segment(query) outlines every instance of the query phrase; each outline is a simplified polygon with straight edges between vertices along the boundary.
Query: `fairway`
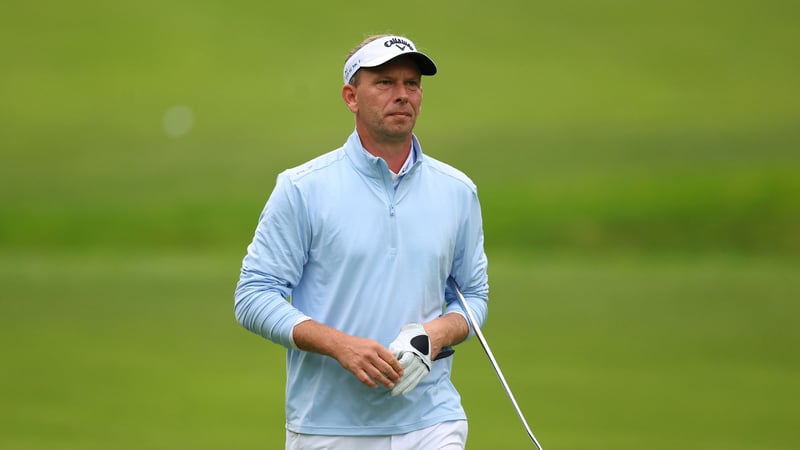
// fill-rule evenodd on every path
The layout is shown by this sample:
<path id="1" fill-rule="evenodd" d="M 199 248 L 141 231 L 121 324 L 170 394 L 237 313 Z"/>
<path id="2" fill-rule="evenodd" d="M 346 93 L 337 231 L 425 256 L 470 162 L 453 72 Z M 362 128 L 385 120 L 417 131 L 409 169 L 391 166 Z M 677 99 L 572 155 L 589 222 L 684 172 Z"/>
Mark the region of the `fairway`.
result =
<path id="1" fill-rule="evenodd" d="M 796 381 L 800 371 L 793 353 L 800 341 L 796 320 L 800 290 L 796 265 L 786 266 L 774 261 L 716 260 L 526 260 L 498 254 L 492 263 L 493 286 L 492 311 L 484 331 L 527 418 L 545 449 L 617 448 L 793 449 L 796 436 L 794 399 L 800 394 Z M 80 258 L 28 256 L 0 260 L 0 280 L 7 294 L 20 301 L 5 305 L 0 325 L 6 363 L 0 379 L 5 406 L 0 414 L 0 447 L 12 449 L 160 449 L 281 448 L 283 433 L 283 350 L 246 332 L 235 323 L 229 298 L 236 275 L 237 256 L 199 254 L 124 257 L 85 255 Z M 471 421 L 469 449 L 524 449 L 532 446 L 476 340 L 460 346 L 455 359 L 455 379 Z"/>
<path id="2" fill-rule="evenodd" d="M 478 184 L 489 260 L 490 305 L 485 334 L 535 434 L 546 450 L 793 449 L 799 447 L 800 343 L 800 117 L 799 2 L 779 0 L 636 2 L 619 0 L 546 2 L 496 1 L 318 4 L 253 2 L 87 2 L 9 3 L 0 17 L 0 279 L 0 450 L 281 449 L 284 437 L 284 350 L 242 329 L 233 317 L 233 292 L 247 244 L 279 172 L 341 145 L 353 129 L 353 119 L 341 100 L 341 68 L 347 51 L 369 33 L 405 33 L 437 61 L 439 74 L 424 79 L 424 111 L 415 129 L 425 153 L 463 170 Z M 527 449 L 532 447 L 477 340 L 456 349 L 454 376 L 470 421 L 469 450 Z"/>

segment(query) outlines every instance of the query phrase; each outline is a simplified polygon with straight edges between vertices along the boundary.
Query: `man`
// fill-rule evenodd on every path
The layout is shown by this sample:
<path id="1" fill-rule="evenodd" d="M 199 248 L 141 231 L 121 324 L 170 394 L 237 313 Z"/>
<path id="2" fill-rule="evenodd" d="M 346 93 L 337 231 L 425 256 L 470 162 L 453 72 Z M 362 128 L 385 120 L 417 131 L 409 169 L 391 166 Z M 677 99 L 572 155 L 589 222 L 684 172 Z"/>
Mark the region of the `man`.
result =
<path id="1" fill-rule="evenodd" d="M 452 362 L 450 347 L 467 339 L 471 330 L 448 279 L 452 278 L 460 286 L 480 324 L 487 314 L 488 281 L 480 208 L 475 185 L 461 172 L 424 154 L 413 131 L 422 102 L 422 75 L 435 75 L 436 64 L 405 37 L 384 35 L 369 37 L 346 57 L 342 98 L 355 118 L 355 130 L 342 147 L 280 174 L 262 214 L 245 258 L 235 293 L 235 317 L 245 328 L 287 348 L 286 449 L 464 449 L 467 432 L 466 416 L 450 377 Z"/>

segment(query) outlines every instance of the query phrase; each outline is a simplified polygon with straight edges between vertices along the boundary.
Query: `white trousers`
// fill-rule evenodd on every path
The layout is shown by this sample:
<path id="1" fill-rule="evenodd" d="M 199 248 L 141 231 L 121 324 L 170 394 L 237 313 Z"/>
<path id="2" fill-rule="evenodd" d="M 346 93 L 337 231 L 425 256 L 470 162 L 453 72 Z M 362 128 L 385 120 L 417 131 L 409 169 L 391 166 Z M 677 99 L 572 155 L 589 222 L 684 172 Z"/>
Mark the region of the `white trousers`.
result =
<path id="1" fill-rule="evenodd" d="M 441 422 L 430 427 L 400 435 L 378 436 L 334 436 L 299 434 L 286 430 L 286 450 L 465 450 L 468 428 L 466 420 Z"/>

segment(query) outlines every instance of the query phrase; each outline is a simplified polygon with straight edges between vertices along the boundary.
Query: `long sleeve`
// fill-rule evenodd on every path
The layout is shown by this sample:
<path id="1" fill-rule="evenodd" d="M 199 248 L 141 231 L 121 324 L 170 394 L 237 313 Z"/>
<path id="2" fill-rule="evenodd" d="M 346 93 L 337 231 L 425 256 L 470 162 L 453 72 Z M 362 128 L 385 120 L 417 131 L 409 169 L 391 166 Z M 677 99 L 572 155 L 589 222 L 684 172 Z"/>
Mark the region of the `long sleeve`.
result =
<path id="1" fill-rule="evenodd" d="M 271 341 L 289 348 L 293 348 L 292 331 L 294 325 L 306 316 L 287 301 L 301 276 L 308 246 L 308 228 L 301 197 L 293 187 L 288 177 L 282 174 L 260 217 L 254 238 L 243 261 L 240 277 L 235 290 L 234 314 L 238 322 L 245 328 Z"/>
<path id="2" fill-rule="evenodd" d="M 488 291 L 487 260 L 484 250 L 484 238 L 481 213 L 476 191 L 473 191 L 472 197 L 463 216 L 457 241 L 457 246 L 451 275 L 459 286 L 479 326 L 483 326 L 488 314 Z M 445 293 L 446 306 L 444 313 L 456 312 L 466 317 L 466 313 L 458 303 L 456 294 L 448 284 Z M 474 336 L 474 331 L 470 325 L 469 337 Z"/>

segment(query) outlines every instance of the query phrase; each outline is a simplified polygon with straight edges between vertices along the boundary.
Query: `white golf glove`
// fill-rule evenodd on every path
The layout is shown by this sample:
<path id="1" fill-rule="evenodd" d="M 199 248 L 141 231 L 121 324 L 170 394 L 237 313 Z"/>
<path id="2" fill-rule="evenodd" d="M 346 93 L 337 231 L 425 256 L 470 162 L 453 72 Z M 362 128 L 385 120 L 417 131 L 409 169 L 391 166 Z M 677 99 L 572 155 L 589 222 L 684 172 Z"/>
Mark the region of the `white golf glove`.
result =
<path id="1" fill-rule="evenodd" d="M 404 374 L 392 390 L 392 397 L 401 394 L 405 395 L 412 391 L 423 378 L 428 375 L 431 369 L 431 346 L 430 339 L 422 325 L 417 323 L 410 323 L 403 326 L 397 338 L 390 344 L 389 349 L 396 357 L 404 369 Z"/>

